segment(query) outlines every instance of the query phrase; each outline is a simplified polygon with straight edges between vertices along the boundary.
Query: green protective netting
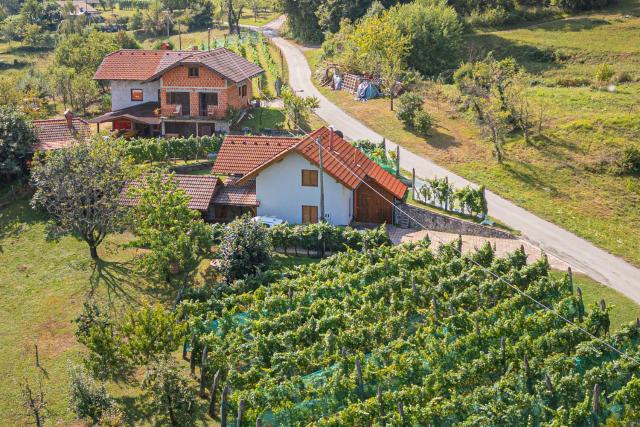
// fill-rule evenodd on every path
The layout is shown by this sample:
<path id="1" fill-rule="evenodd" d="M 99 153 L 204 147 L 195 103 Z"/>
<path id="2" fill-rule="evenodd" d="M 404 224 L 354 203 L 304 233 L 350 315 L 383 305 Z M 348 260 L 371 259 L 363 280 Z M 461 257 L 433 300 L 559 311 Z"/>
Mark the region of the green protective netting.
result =
<path id="1" fill-rule="evenodd" d="M 221 325 L 221 323 L 225 323 L 225 319 L 222 320 L 222 322 L 217 319 L 211 321 L 208 325 L 208 330 L 215 333 L 220 336 L 225 336 L 225 329 L 227 330 L 236 326 L 246 325 L 250 320 L 247 312 L 233 314 L 230 319 L 230 323 Z"/>

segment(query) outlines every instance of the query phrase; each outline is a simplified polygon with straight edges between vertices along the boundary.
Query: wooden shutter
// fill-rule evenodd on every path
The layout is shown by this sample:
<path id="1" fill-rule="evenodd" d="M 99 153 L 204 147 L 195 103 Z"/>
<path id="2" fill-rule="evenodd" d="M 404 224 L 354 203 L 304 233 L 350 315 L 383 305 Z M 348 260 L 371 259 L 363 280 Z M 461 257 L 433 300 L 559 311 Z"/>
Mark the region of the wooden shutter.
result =
<path id="1" fill-rule="evenodd" d="M 318 171 L 314 170 L 302 170 L 302 186 L 318 187 Z"/>
<path id="2" fill-rule="evenodd" d="M 313 224 L 318 222 L 318 207 L 316 206 L 307 206 L 303 205 L 302 208 L 302 223 L 305 224 Z"/>

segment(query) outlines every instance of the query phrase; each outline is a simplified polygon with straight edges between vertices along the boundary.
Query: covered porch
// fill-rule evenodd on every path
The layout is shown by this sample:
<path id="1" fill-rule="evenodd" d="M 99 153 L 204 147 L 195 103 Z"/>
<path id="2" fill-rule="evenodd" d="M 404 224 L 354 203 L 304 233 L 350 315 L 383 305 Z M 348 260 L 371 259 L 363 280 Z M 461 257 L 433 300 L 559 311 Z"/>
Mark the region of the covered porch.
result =
<path id="1" fill-rule="evenodd" d="M 130 136 L 134 136 L 153 137 L 162 135 L 162 119 L 160 116 L 160 104 L 156 102 L 151 102 L 106 113 L 88 121 L 97 125 L 98 133 L 100 130 L 100 124 L 103 123 L 111 122 L 113 131 L 117 132 Z"/>

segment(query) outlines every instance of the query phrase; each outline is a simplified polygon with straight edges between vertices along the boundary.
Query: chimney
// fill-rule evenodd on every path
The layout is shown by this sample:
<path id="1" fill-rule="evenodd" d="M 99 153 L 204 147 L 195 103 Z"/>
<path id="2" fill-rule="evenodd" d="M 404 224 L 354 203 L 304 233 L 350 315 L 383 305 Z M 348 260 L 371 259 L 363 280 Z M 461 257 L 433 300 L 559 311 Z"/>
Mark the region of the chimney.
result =
<path id="1" fill-rule="evenodd" d="M 67 124 L 67 126 L 69 129 L 73 129 L 73 118 L 74 116 L 71 110 L 67 109 L 64 113 L 64 117 L 65 117 Z"/>

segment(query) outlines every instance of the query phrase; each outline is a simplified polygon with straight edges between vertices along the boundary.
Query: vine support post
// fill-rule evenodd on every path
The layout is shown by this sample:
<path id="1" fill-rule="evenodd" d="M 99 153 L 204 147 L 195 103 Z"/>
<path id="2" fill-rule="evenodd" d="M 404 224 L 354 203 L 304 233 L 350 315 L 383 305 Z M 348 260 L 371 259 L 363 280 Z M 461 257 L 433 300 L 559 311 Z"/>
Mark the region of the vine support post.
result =
<path id="1" fill-rule="evenodd" d="M 593 389 L 592 402 L 592 407 L 594 426 L 599 426 L 599 417 L 601 409 L 600 402 L 600 395 L 601 389 L 599 384 L 595 384 Z"/>
<path id="2" fill-rule="evenodd" d="M 244 413 L 245 401 L 243 399 L 239 401 L 237 415 L 236 425 L 237 427 L 241 427 L 242 425 L 243 417 Z"/>
<path id="3" fill-rule="evenodd" d="M 574 284 L 573 279 L 572 268 L 569 266 L 567 270 L 567 275 L 570 291 L 572 295 L 574 291 Z"/>
<path id="4" fill-rule="evenodd" d="M 378 385 L 377 388 L 377 398 L 379 406 L 380 416 L 380 423 L 382 427 L 386 427 L 384 408 L 384 403 L 383 398 L 382 389 L 380 385 Z"/>
<path id="5" fill-rule="evenodd" d="M 358 392 L 361 400 L 364 400 L 364 387 L 363 382 L 361 364 L 360 359 L 361 358 L 357 357 L 355 363 L 358 385 Z"/>
<path id="6" fill-rule="evenodd" d="M 40 367 L 39 356 L 39 352 L 37 343 L 34 344 L 35 350 L 35 366 L 39 368 Z"/>
<path id="7" fill-rule="evenodd" d="M 200 389 L 199 393 L 201 398 L 203 398 L 206 396 L 205 391 L 205 387 L 206 363 L 208 355 L 208 348 L 206 344 L 203 349 L 201 362 L 200 377 Z"/>
<path id="8" fill-rule="evenodd" d="M 439 320 L 439 313 L 438 304 L 437 300 L 435 296 L 432 297 L 432 302 L 434 313 L 434 318 L 435 322 L 438 322 Z"/>
<path id="9" fill-rule="evenodd" d="M 582 291 L 580 287 L 577 287 L 576 290 L 579 301 L 578 314 L 578 319 L 581 324 L 583 322 L 584 308 L 583 302 Z"/>
<path id="10" fill-rule="evenodd" d="M 221 398 L 220 421 L 220 423 L 221 427 L 227 427 L 228 409 L 228 401 L 227 403 L 228 398 L 229 388 L 228 384 L 226 384 L 223 389 Z"/>
<path id="11" fill-rule="evenodd" d="M 398 405 L 398 410 L 401 420 L 404 421 L 405 414 L 404 413 L 404 407 L 403 402 L 399 402 Z"/>
<path id="12" fill-rule="evenodd" d="M 217 370 L 214 376 L 210 391 L 210 401 L 208 413 L 212 418 L 216 418 L 216 396 L 221 374 L 221 370 Z"/>
<path id="13" fill-rule="evenodd" d="M 396 176 L 399 177 L 400 177 L 400 146 L 398 145 L 396 145 Z"/>
<path id="14" fill-rule="evenodd" d="M 195 356 L 196 354 L 196 341 L 195 334 L 192 339 L 191 345 L 190 366 L 190 374 L 193 378 L 195 376 L 196 360 Z"/>

